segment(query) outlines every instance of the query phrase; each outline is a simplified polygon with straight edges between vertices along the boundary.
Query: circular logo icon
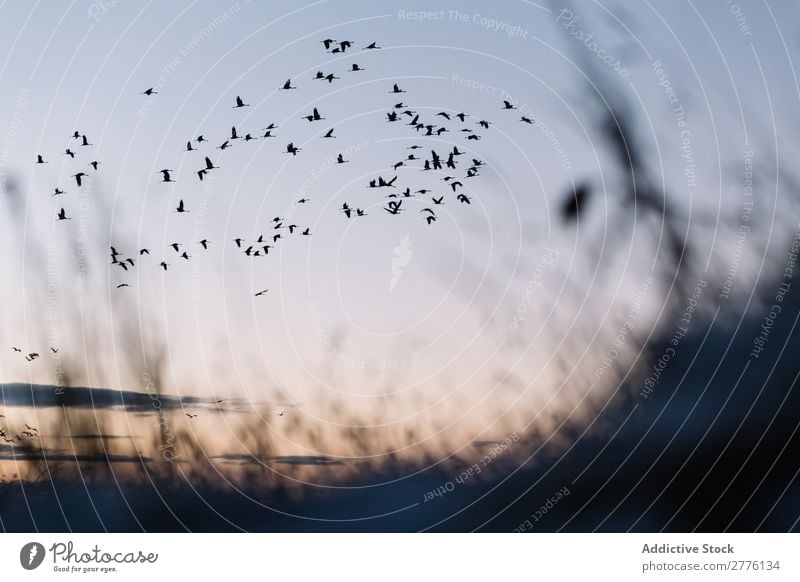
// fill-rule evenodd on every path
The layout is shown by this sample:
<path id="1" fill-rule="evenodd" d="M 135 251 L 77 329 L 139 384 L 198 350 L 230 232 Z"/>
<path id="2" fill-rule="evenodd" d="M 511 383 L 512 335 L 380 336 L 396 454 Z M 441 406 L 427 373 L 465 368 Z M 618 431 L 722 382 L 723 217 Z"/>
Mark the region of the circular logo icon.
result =
<path id="1" fill-rule="evenodd" d="M 33 570 L 40 566 L 45 557 L 45 549 L 43 545 L 37 542 L 30 542 L 23 546 L 20 552 L 20 562 L 23 568 L 27 570 Z"/>

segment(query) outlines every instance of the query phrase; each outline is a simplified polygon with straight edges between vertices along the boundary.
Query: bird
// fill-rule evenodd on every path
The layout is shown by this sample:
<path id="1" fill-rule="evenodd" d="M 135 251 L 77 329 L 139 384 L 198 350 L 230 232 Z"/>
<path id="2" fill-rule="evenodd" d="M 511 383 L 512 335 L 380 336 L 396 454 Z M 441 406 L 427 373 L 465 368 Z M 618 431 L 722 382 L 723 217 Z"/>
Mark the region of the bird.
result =
<path id="1" fill-rule="evenodd" d="M 400 89 L 398 85 L 394 83 L 392 91 L 389 92 L 394 94 L 401 93 L 405 93 L 405 91 Z"/>
<path id="2" fill-rule="evenodd" d="M 303 117 L 303 119 L 305 119 L 311 122 L 326 119 L 322 117 L 321 117 L 319 113 L 317 108 L 314 108 L 312 114 Z"/>
<path id="3" fill-rule="evenodd" d="M 243 241 L 243 239 L 239 238 L 235 238 L 234 241 L 238 248 L 241 248 L 241 244 Z"/>
<path id="4" fill-rule="evenodd" d="M 157 94 L 158 94 L 158 92 L 154 90 L 155 89 L 151 87 L 141 93 L 142 94 L 149 96 L 151 96 Z"/>
<path id="5" fill-rule="evenodd" d="M 325 50 L 329 50 L 332 44 L 337 42 L 336 40 L 328 38 L 321 41 L 320 42 L 320 43 L 324 44 Z"/>
<path id="6" fill-rule="evenodd" d="M 346 202 L 344 202 L 340 211 L 345 214 L 348 219 L 349 217 L 350 219 L 352 210 Z"/>
<path id="7" fill-rule="evenodd" d="M 389 201 L 388 206 L 383 209 L 393 215 L 397 215 L 401 210 L 402 200 L 398 201 L 391 200 L 393 201 Z"/>
<path id="8" fill-rule="evenodd" d="M 98 168 L 98 167 L 101 163 L 102 162 L 97 161 L 93 161 L 89 163 L 90 167 L 91 165 L 96 172 Z"/>
<path id="9" fill-rule="evenodd" d="M 389 111 L 391 112 L 387 112 L 387 122 L 396 122 L 399 120 L 397 112 L 393 111 Z"/>
<path id="10" fill-rule="evenodd" d="M 214 166 L 212 162 L 209 157 L 205 157 L 206 168 L 204 170 L 209 171 L 213 169 L 218 169 L 218 167 Z"/>
<path id="11" fill-rule="evenodd" d="M 521 121 L 529 124 L 533 124 L 534 123 L 533 120 L 525 116 L 521 116 Z"/>
<path id="12" fill-rule="evenodd" d="M 191 141 L 188 141 L 186 147 L 187 148 L 183 151 L 195 151 L 195 148 L 193 148 Z"/>
<path id="13" fill-rule="evenodd" d="M 180 252 L 179 249 L 181 245 L 180 243 L 173 243 L 170 245 L 175 251 L 176 252 Z"/>
<path id="14" fill-rule="evenodd" d="M 293 145 L 294 144 L 290 142 L 287 146 L 286 151 L 286 153 L 290 153 L 295 156 L 297 155 L 297 152 L 301 151 L 302 148 L 298 148 Z"/>
<path id="15" fill-rule="evenodd" d="M 362 50 L 367 50 L 378 49 L 382 47 L 377 46 L 376 42 L 372 42 L 372 43 L 363 48 Z"/>
<path id="16" fill-rule="evenodd" d="M 65 192 L 59 189 L 60 188 L 55 188 L 54 193 L 52 196 L 63 195 Z"/>
<path id="17" fill-rule="evenodd" d="M 197 414 L 185 413 L 185 415 L 190 419 L 195 418 L 199 415 Z"/>
<path id="18" fill-rule="evenodd" d="M 343 154 L 339 153 L 337 157 L 337 164 L 341 164 L 349 162 L 343 158 Z"/>
<path id="19" fill-rule="evenodd" d="M 68 217 L 66 215 L 65 209 L 62 207 L 59 212 L 57 216 L 57 221 L 70 220 L 72 219 Z"/>
<path id="20" fill-rule="evenodd" d="M 208 249 L 208 245 L 209 241 L 206 239 L 202 239 L 204 240 L 199 241 L 198 245 L 199 244 L 206 250 Z"/>
<path id="21" fill-rule="evenodd" d="M 59 349 L 57 348 L 50 347 L 52 353 L 57 354 L 59 351 Z"/>
<path id="22" fill-rule="evenodd" d="M 284 90 L 296 89 L 296 87 L 292 86 L 291 85 L 291 79 L 287 79 L 282 88 Z"/>
<path id="23" fill-rule="evenodd" d="M 73 159 L 75 158 L 75 153 L 73 152 L 68 148 L 67 148 L 64 155 L 68 155 L 69 156 Z"/>
<path id="24" fill-rule="evenodd" d="M 364 71 L 366 69 L 361 68 L 357 63 L 353 63 L 352 66 L 353 67 L 349 70 L 352 72 Z"/>
<path id="25" fill-rule="evenodd" d="M 218 399 L 220 400 L 216 400 L 216 404 L 219 404 L 224 402 L 228 400 L 226 399 Z"/>
<path id="26" fill-rule="evenodd" d="M 432 197 L 432 202 L 436 205 L 442 205 L 443 203 L 444 196 L 442 196 L 438 198 Z"/>
<path id="27" fill-rule="evenodd" d="M 257 297 L 265 295 L 268 291 L 268 289 L 264 289 L 255 293 L 254 296 Z"/>
<path id="28" fill-rule="evenodd" d="M 190 212 L 185 209 L 184 202 L 181 198 L 179 201 L 178 207 L 176 208 L 176 212 L 179 213 L 185 213 Z"/>
<path id="29" fill-rule="evenodd" d="M 276 415 L 282 417 L 285 415 L 285 411 L 281 411 L 281 412 Z"/>
<path id="30" fill-rule="evenodd" d="M 332 128 L 321 137 L 326 138 L 334 138 L 337 137 L 333 135 L 334 129 Z"/>
<path id="31" fill-rule="evenodd" d="M 446 112 L 440 112 L 435 115 L 443 117 L 449 121 L 451 119 L 450 115 Z"/>
<path id="32" fill-rule="evenodd" d="M 477 122 L 478 125 L 485 129 L 489 129 L 490 122 L 483 120 L 479 120 L 481 121 Z"/>
<path id="33" fill-rule="evenodd" d="M 48 163 L 43 159 L 42 155 L 37 155 L 37 159 L 36 163 L 39 164 L 43 164 Z"/>
<path id="34" fill-rule="evenodd" d="M 202 169 L 196 172 L 200 181 L 203 181 L 205 175 L 207 171 L 208 170 Z"/>
<path id="35" fill-rule="evenodd" d="M 118 289 L 126 287 L 129 287 L 130 285 L 126 283 L 123 283 L 116 286 L 117 290 Z"/>
<path id="36" fill-rule="evenodd" d="M 471 199 L 466 195 L 462 193 L 457 196 L 457 200 L 462 203 L 471 204 Z"/>
<path id="37" fill-rule="evenodd" d="M 336 79 L 340 79 L 341 78 L 337 77 L 332 73 L 325 76 L 325 81 L 326 79 L 329 83 L 333 83 L 331 82 Z"/>
<path id="38" fill-rule="evenodd" d="M 231 127 L 231 135 L 229 139 L 232 140 L 239 139 L 239 137 L 237 131 L 235 127 Z"/>
<path id="39" fill-rule="evenodd" d="M 311 235 L 310 230 L 310 228 L 307 228 L 300 234 L 304 236 L 309 236 Z"/>
<path id="40" fill-rule="evenodd" d="M 173 170 L 167 169 L 163 169 L 158 172 L 162 173 L 162 182 L 174 182 L 174 180 L 172 180 L 170 172 L 174 171 Z"/>
<path id="41" fill-rule="evenodd" d="M 167 271 L 168 267 L 168 265 L 166 262 L 162 261 L 159 266 L 165 271 Z"/>
<path id="42" fill-rule="evenodd" d="M 149 255 L 150 253 L 149 249 L 145 248 L 143 248 L 139 250 L 139 255 L 142 256 L 146 254 Z"/>
<path id="43" fill-rule="evenodd" d="M 240 96 L 236 96 L 236 106 L 235 104 L 234 108 L 248 107 L 250 105 L 244 103 Z"/>
<path id="44" fill-rule="evenodd" d="M 513 104 L 506 100 L 504 100 L 503 103 L 504 104 L 503 109 L 516 109 L 516 108 Z"/>
<path id="45" fill-rule="evenodd" d="M 81 147 L 85 147 L 93 145 L 94 144 L 89 143 L 86 135 L 82 135 L 81 138 L 82 140 Z"/>
<path id="46" fill-rule="evenodd" d="M 16 347 L 12 346 L 12 350 L 15 352 L 17 352 L 21 353 L 22 350 Z"/>
<path id="47" fill-rule="evenodd" d="M 206 140 L 204 136 L 202 135 L 201 135 L 197 137 L 195 141 L 196 141 L 199 143 L 205 142 Z"/>
<path id="48" fill-rule="evenodd" d="M 216 148 L 224 151 L 227 148 L 231 147 L 228 140 L 226 140 L 221 145 Z"/>

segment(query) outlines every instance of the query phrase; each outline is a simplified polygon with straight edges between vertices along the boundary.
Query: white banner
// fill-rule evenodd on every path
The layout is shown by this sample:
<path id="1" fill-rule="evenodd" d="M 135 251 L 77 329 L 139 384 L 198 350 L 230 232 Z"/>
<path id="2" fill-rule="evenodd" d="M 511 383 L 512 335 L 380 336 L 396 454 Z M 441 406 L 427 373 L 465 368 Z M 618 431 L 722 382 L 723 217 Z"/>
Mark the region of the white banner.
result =
<path id="1" fill-rule="evenodd" d="M 200 580 L 257 576 L 259 580 L 393 581 L 426 580 L 610 580 L 743 580 L 800 581 L 800 535 L 790 534 L 448 534 L 147 534 L 4 534 L 0 540 L 0 566 L 4 580 L 166 580 L 168 576 L 196 578 Z"/>

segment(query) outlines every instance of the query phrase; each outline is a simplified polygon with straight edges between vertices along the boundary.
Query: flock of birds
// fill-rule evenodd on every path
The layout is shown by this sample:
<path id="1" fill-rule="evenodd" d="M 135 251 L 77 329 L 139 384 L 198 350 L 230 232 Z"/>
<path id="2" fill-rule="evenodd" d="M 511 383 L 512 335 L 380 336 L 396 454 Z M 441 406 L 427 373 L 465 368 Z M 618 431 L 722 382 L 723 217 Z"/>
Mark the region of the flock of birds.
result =
<path id="1" fill-rule="evenodd" d="M 37 438 L 40 436 L 38 428 L 29 425 L 25 423 L 26 430 L 23 430 L 16 433 L 12 434 L 7 422 L 6 421 L 5 426 L 0 426 L 0 438 L 2 438 L 5 443 L 10 444 L 23 441 L 27 438 Z M 6 419 L 5 415 L 0 414 L 0 418 Z"/>
<path id="2" fill-rule="evenodd" d="M 455 145 L 445 151 L 415 143 L 409 146 L 386 170 L 392 176 L 376 175 L 364 187 L 388 192 L 381 209 L 393 217 L 409 210 L 412 200 L 422 206 L 418 213 L 425 224 L 432 225 L 438 220 L 436 208 L 446 204 L 448 192 L 458 204 L 470 205 L 473 199 L 465 190 L 464 181 L 478 177 L 485 162 Z M 395 82 L 387 93 L 395 98 L 387 105 L 384 122 L 404 126 L 423 142 L 425 137 L 438 137 L 445 133 L 462 135 L 467 142 L 482 140 L 481 131 L 489 130 L 492 122 L 463 112 L 440 111 L 427 117 L 402 101 L 396 102 L 398 96 L 407 93 Z M 214 147 L 204 135 L 188 140 L 182 152 L 202 157 L 194 173 L 201 183 L 210 173 L 220 169 L 207 150 L 211 147 L 223 152 L 241 143 L 277 138 L 278 125 L 272 121 L 256 135 L 247 132 L 242 135 L 234 124 L 229 135 L 221 138 Z M 310 227 L 296 224 L 286 217 L 276 216 L 271 221 L 269 230 L 252 240 L 240 236 L 232 240 L 232 244 L 246 256 L 252 258 L 266 256 L 282 241 L 290 237 L 307 237 L 312 235 Z M 72 175 L 78 188 L 82 188 L 93 173 L 97 173 L 102 162 L 95 160 L 79 162 L 79 153 L 93 145 L 85 133 L 74 131 L 63 155 L 80 164 Z M 110 264 L 126 274 L 137 268 L 137 262 L 151 255 L 151 248 L 139 248 L 132 255 L 124 254 L 114 244 L 110 248 Z M 398 183 L 400 168 L 404 170 L 416 169 L 438 177 L 439 181 L 428 188 L 415 189 Z M 0 435 L 7 444 L 39 436 L 39 430 L 26 424 L 27 430 L 11 435 L 7 426 L 0 428 Z M 339 55 L 347 53 L 353 46 L 353 41 L 328 39 L 319 41 L 327 52 Z M 191 261 L 190 244 L 183 242 L 172 242 L 165 251 L 177 260 Z M 363 208 L 345 201 L 338 210 L 347 220 L 368 216 Z M 311 124 L 327 121 L 317 106 L 299 119 Z M 313 76 L 312 81 L 332 83 L 341 79 L 336 73 L 320 71 Z M 175 170 L 165 167 L 157 172 L 161 177 L 161 183 L 175 183 Z M 319 134 L 319 139 L 335 139 L 337 127 L 326 126 Z M 296 157 L 303 149 L 289 140 L 283 153 Z M 231 108 L 236 110 L 251 107 L 242 96 L 236 96 Z M 56 222 L 73 220 L 62 205 L 56 212 Z M 12 347 L 13 351 L 22 354 L 29 363 L 40 357 L 38 352 L 24 353 L 19 347 Z M 185 200 L 180 199 L 174 212 L 182 216 L 190 212 Z M 196 249 L 206 251 L 212 243 L 208 238 L 191 243 Z M 279 87 L 280 91 L 298 90 L 292 79 L 288 79 Z M 518 109 L 513 103 L 504 100 L 500 110 L 506 111 Z M 162 258 L 156 266 L 166 272 L 170 266 L 167 258 Z M 347 72 L 358 73 L 367 70 L 353 62 Z M 52 197 L 65 196 L 67 192 L 55 186 Z M 344 154 L 339 153 L 335 160 L 337 165 L 347 164 Z M 381 48 L 373 41 L 360 50 L 376 50 Z M 153 87 L 140 93 L 150 97 L 159 93 Z M 293 202 L 301 206 L 311 202 L 310 198 L 299 198 Z M 536 120 L 522 115 L 520 122 L 533 125 Z M 37 155 L 36 165 L 49 163 L 42 155 Z M 255 298 L 266 295 L 269 289 L 254 291 Z M 115 286 L 121 290 L 131 285 L 121 281 Z M 185 416 L 190 420 L 197 417 L 197 413 L 186 412 Z M 51 347 L 52 354 L 57 354 L 59 349 Z M 433 192 L 441 188 L 445 193 Z"/>
<path id="3" fill-rule="evenodd" d="M 380 175 L 368 181 L 367 188 L 389 190 L 383 210 L 390 215 L 397 216 L 409 209 L 408 199 L 425 200 L 419 213 L 425 224 L 431 225 L 438 220 L 436 208 L 445 204 L 445 194 L 433 192 L 439 186 L 414 190 L 398 185 L 398 169 L 414 169 L 438 174 L 444 190 L 450 191 L 457 203 L 469 205 L 473 199 L 464 190 L 464 181 L 478 176 L 485 163 L 477 157 L 469 156 L 467 162 L 462 161 L 466 153 L 455 146 L 445 152 L 415 144 L 408 146 L 402 156 L 387 169 L 395 174 L 391 177 Z M 433 119 L 423 119 L 423 115 L 401 101 L 393 103 L 385 114 L 386 123 L 405 125 L 419 137 L 438 136 L 450 132 L 464 135 L 468 142 L 482 139 L 480 131 L 489 129 L 492 122 L 460 112 L 441 111 L 433 115 Z M 249 258 L 266 256 L 282 241 L 291 236 L 307 237 L 312 235 L 310 227 L 302 227 L 281 216 L 272 218 L 269 231 L 252 240 L 239 236 L 232 241 L 236 248 Z M 275 138 L 279 126 L 274 122 L 261 129 L 264 133 L 255 136 L 251 133 L 240 134 L 235 125 L 231 127 L 230 135 L 220 139 L 216 149 L 224 151 L 239 143 Z M 184 152 L 202 154 L 201 167 L 194 171 L 199 181 L 203 181 L 210 173 L 219 169 L 209 152 L 201 152 L 210 142 L 203 134 L 187 142 Z M 110 263 L 122 272 L 130 272 L 137 267 L 137 261 L 151 255 L 151 248 L 141 248 L 130 256 L 110 246 Z M 327 38 L 319 41 L 330 54 L 344 54 L 353 48 L 353 41 Z M 76 150 L 93 145 L 85 134 L 75 130 L 71 137 L 77 146 L 70 143 L 63 155 L 77 161 Z M 191 261 L 190 244 L 175 242 L 168 245 L 167 253 L 177 260 Z M 91 172 L 97 172 L 101 162 L 94 160 L 87 163 L 88 169 L 71 174 L 78 188 L 82 187 Z M 362 208 L 345 201 L 339 210 L 347 219 L 365 217 L 368 213 Z M 341 79 L 334 72 L 317 71 L 312 80 L 330 84 Z M 312 111 L 300 119 L 312 124 L 327 120 L 315 106 Z M 162 183 L 175 183 L 174 169 L 164 168 L 159 171 Z M 303 150 L 291 141 L 285 147 L 285 154 L 296 156 Z M 242 96 L 236 96 L 231 108 L 240 109 L 251 107 Z M 181 198 L 174 212 L 180 215 L 191 213 L 187 203 Z M 329 127 L 320 134 L 320 139 L 336 139 L 336 127 Z M 56 213 L 57 222 L 72 220 L 63 206 Z M 212 241 L 205 239 L 193 242 L 194 248 L 207 250 Z M 395 83 L 387 93 L 395 97 L 407 92 Z M 297 90 L 292 79 L 287 79 L 279 89 L 283 91 Z M 165 272 L 170 268 L 169 258 L 162 258 L 156 265 Z M 367 70 L 353 62 L 348 72 L 362 72 Z M 501 110 L 514 110 L 517 106 L 504 100 Z M 141 93 L 149 97 L 159 93 L 152 86 Z M 336 164 L 345 164 L 349 161 L 341 153 L 336 156 Z M 376 50 L 381 48 L 373 41 L 361 50 Z M 56 186 L 53 196 L 66 195 L 65 191 Z M 268 288 L 253 292 L 255 297 L 266 295 Z M 530 117 L 522 116 L 520 121 L 530 124 L 535 122 Z M 115 286 L 121 290 L 131 285 L 121 281 Z M 311 199 L 299 198 L 294 204 L 307 204 Z M 37 155 L 37 164 L 47 164 L 42 155 Z M 429 154 L 420 153 L 427 149 Z"/>

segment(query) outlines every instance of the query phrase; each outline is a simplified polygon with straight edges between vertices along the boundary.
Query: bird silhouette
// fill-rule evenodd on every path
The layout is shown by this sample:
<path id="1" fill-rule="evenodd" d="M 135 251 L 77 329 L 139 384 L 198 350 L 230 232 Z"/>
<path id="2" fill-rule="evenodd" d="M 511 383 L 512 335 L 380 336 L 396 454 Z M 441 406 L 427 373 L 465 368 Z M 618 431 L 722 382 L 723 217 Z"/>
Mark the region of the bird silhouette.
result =
<path id="1" fill-rule="evenodd" d="M 199 241 L 198 245 L 199 244 L 206 250 L 208 249 L 208 245 L 209 241 L 206 239 L 202 239 L 204 240 Z"/>
<path id="2" fill-rule="evenodd" d="M 394 83 L 392 91 L 389 92 L 395 94 L 401 93 L 405 93 L 406 91 L 400 89 L 398 85 Z"/>
<path id="3" fill-rule="evenodd" d="M 75 153 L 73 152 L 68 148 L 67 148 L 64 155 L 68 155 L 69 156 L 73 159 L 75 159 Z"/>
<path id="4" fill-rule="evenodd" d="M 319 113 L 317 108 L 315 107 L 313 110 L 312 114 L 303 117 L 303 119 L 305 119 L 310 122 L 326 119 L 322 117 L 321 117 Z"/>
<path id="5" fill-rule="evenodd" d="M 372 43 L 368 45 L 361 50 L 369 50 L 378 49 L 382 47 L 377 46 L 376 42 L 372 42 Z"/>
<path id="6" fill-rule="evenodd" d="M 254 296 L 257 297 L 265 295 L 268 291 L 268 289 L 264 289 L 255 293 Z"/>
<path id="7" fill-rule="evenodd" d="M 43 159 L 42 155 L 37 155 L 37 159 L 36 163 L 39 164 L 43 164 L 48 163 Z"/>
<path id="8" fill-rule="evenodd" d="M 349 70 L 352 72 L 364 71 L 366 69 L 361 68 L 357 63 L 353 63 L 352 66 L 353 67 Z"/>
<path id="9" fill-rule="evenodd" d="M 240 96 L 236 96 L 236 105 L 233 107 L 235 108 L 249 107 L 249 104 L 244 103 Z"/>
<path id="10" fill-rule="evenodd" d="M 303 148 L 298 148 L 293 145 L 294 144 L 290 142 L 287 146 L 285 154 L 286 153 L 290 153 L 295 156 L 296 156 L 299 151 Z"/>
<path id="11" fill-rule="evenodd" d="M 163 169 L 158 172 L 162 173 L 162 182 L 174 182 L 171 177 L 170 173 L 174 170 L 167 169 Z"/>
<path id="12" fill-rule="evenodd" d="M 199 415 L 197 414 L 185 413 L 185 417 L 186 416 L 190 419 L 195 418 Z"/>
<path id="13" fill-rule="evenodd" d="M 157 94 L 158 94 L 158 92 L 154 90 L 155 89 L 151 87 L 141 93 L 142 94 L 149 96 L 151 96 Z"/>
<path id="14" fill-rule="evenodd" d="M 65 209 L 62 207 L 59 212 L 57 216 L 57 221 L 70 220 L 72 219 L 68 217 L 66 215 Z"/>
<path id="15" fill-rule="evenodd" d="M 333 136 L 334 129 L 332 128 L 321 137 L 326 138 L 335 138 L 334 134 Z"/>
<path id="16" fill-rule="evenodd" d="M 503 109 L 516 109 L 516 108 L 513 104 L 506 100 L 504 100 L 503 103 Z"/>
<path id="17" fill-rule="evenodd" d="M 296 89 L 297 87 L 292 86 L 291 83 L 291 79 L 287 79 L 281 89 L 284 90 Z"/>

